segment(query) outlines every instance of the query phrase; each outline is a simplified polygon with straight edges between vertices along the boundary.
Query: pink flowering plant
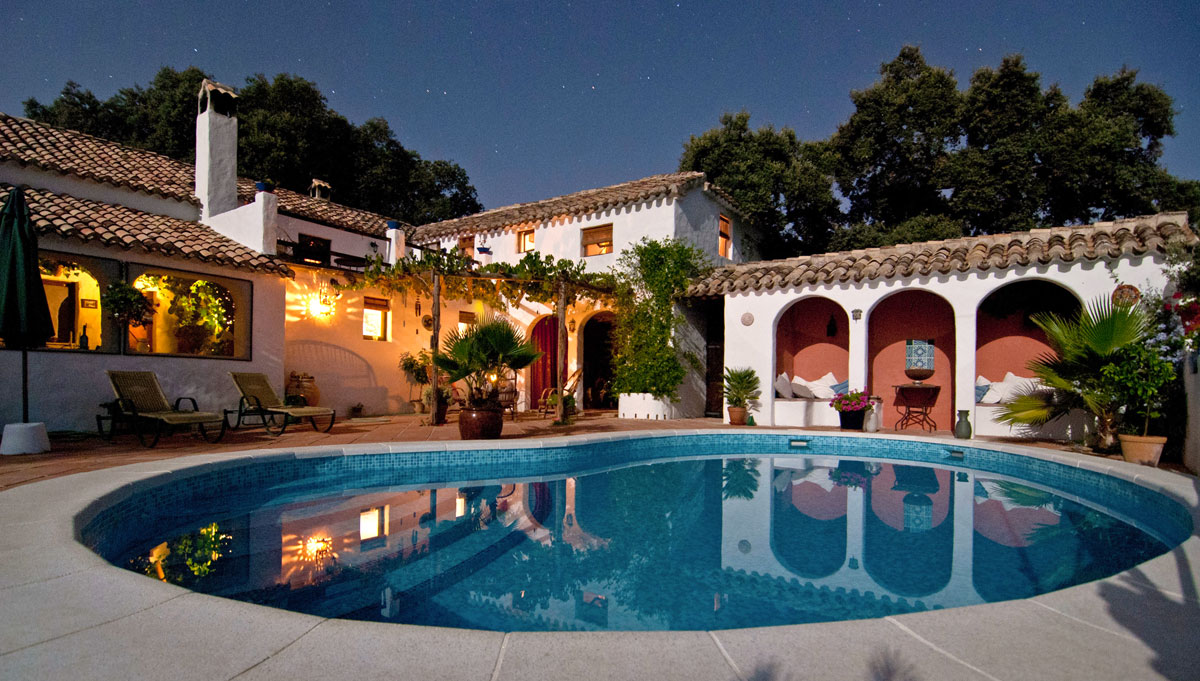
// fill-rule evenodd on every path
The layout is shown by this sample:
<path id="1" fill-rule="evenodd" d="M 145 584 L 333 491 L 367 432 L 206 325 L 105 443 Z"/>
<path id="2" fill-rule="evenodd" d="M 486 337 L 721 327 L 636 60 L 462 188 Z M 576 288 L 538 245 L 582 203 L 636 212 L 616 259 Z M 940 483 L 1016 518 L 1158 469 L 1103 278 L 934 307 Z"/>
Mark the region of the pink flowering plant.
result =
<path id="1" fill-rule="evenodd" d="M 873 404 L 865 390 L 853 390 L 845 393 L 838 393 L 831 399 L 830 404 L 837 412 L 868 411 L 873 408 Z"/>

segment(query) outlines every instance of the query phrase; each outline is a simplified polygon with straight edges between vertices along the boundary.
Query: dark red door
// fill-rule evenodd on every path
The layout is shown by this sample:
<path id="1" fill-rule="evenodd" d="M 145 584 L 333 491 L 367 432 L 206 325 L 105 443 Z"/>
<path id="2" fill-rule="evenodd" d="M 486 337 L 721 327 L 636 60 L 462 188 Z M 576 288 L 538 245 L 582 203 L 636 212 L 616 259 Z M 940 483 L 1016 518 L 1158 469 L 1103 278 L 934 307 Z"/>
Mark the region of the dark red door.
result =
<path id="1" fill-rule="evenodd" d="M 557 384 L 558 373 L 555 369 L 555 359 L 557 355 L 558 333 L 556 318 L 551 316 L 542 318 L 534 326 L 531 333 L 532 341 L 539 351 L 543 353 L 542 357 L 530 366 L 529 395 L 529 403 L 535 408 L 541 407 L 539 400 L 546 390 L 555 388 Z"/>

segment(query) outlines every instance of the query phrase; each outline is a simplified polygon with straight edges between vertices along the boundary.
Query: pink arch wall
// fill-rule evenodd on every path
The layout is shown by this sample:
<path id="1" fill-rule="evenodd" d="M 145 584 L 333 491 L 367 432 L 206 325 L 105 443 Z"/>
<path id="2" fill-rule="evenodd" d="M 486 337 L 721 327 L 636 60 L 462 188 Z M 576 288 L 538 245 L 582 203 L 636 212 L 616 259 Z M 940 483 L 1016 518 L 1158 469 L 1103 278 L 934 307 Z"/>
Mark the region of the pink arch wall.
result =
<path id="1" fill-rule="evenodd" d="M 1052 351 L 1042 330 L 1028 320 L 1030 314 L 1045 311 L 1052 311 L 1064 316 L 1073 314 L 1078 308 L 1078 302 L 1070 292 L 1055 283 L 1035 280 L 1012 283 L 994 291 L 980 304 L 976 318 L 977 339 L 976 350 L 976 373 L 994 382 L 1003 380 L 1007 372 L 1024 377 L 1033 377 L 1026 364 L 1041 355 Z"/>
<path id="2" fill-rule="evenodd" d="M 840 305 L 827 298 L 806 298 L 794 304 L 785 311 L 776 327 L 776 366 L 775 375 L 785 371 L 792 377 L 798 376 L 806 380 L 815 380 L 831 371 L 840 382 L 848 379 L 849 319 Z M 837 327 L 836 333 L 831 337 L 826 333 L 831 315 Z"/>
<path id="3" fill-rule="evenodd" d="M 935 351 L 935 375 L 923 382 L 942 387 L 931 415 L 940 431 L 953 429 L 953 389 L 956 357 L 953 312 L 948 302 L 935 294 L 918 290 L 906 290 L 885 298 L 871 313 L 869 320 L 869 360 L 871 394 L 884 398 L 883 427 L 893 427 L 900 417 L 895 405 L 896 400 L 893 386 L 912 382 L 905 375 L 905 342 L 909 339 L 933 339 Z"/>

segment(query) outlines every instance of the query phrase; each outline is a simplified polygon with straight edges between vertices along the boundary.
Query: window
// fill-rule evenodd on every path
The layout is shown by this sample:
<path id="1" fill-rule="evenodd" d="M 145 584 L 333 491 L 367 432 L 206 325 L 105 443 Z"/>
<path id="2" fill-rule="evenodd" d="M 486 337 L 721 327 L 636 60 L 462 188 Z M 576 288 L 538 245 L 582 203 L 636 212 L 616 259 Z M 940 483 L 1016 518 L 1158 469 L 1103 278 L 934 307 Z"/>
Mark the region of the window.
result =
<path id="1" fill-rule="evenodd" d="M 297 262 L 308 264 L 329 266 L 331 259 L 331 240 L 303 234 L 299 234 L 299 240 L 294 249 L 294 257 Z"/>
<path id="2" fill-rule="evenodd" d="M 474 236 L 459 237 L 457 247 L 462 255 L 468 258 L 474 258 L 475 244 L 475 240 Z"/>
<path id="3" fill-rule="evenodd" d="M 522 230 L 517 233 L 517 253 L 523 253 L 534 250 L 534 230 Z"/>
<path id="4" fill-rule="evenodd" d="M 364 297 L 363 324 L 363 339 L 368 340 L 387 341 L 388 313 L 390 305 L 388 299 L 369 297 Z"/>
<path id="5" fill-rule="evenodd" d="M 731 258 L 731 226 L 730 219 L 724 215 L 719 215 L 718 221 L 719 227 L 718 249 L 720 257 Z"/>
<path id="6" fill-rule="evenodd" d="M 252 284 L 248 281 L 133 265 L 131 269 L 136 278 L 132 284 L 156 305 L 154 316 L 148 324 L 128 327 L 126 343 L 129 353 L 160 354 L 245 359 L 250 359 Z"/>
<path id="7" fill-rule="evenodd" d="M 101 306 L 101 293 L 111 283 L 119 279 L 119 263 L 111 260 L 49 251 L 39 251 L 39 269 L 54 332 L 46 341 L 45 349 L 64 350 L 117 351 L 117 334 L 111 316 L 104 315 Z"/>
<path id="8" fill-rule="evenodd" d="M 584 257 L 613 253 L 612 224 L 581 230 L 582 254 Z"/>

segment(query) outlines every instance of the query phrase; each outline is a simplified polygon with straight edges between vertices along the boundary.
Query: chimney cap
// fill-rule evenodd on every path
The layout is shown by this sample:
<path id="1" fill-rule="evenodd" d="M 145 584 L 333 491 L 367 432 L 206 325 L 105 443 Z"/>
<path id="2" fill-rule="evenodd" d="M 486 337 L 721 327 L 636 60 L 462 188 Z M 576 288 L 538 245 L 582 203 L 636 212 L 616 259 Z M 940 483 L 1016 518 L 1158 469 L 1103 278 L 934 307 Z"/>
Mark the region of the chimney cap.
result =
<path id="1" fill-rule="evenodd" d="M 332 189 L 331 185 L 327 182 L 317 178 L 313 178 L 309 188 L 309 195 L 314 198 L 329 200 L 331 196 Z"/>
<path id="2" fill-rule="evenodd" d="M 202 82 L 198 96 L 198 113 L 203 113 L 211 107 L 215 113 L 231 117 L 236 116 L 236 100 L 238 96 L 232 87 L 205 78 Z"/>

